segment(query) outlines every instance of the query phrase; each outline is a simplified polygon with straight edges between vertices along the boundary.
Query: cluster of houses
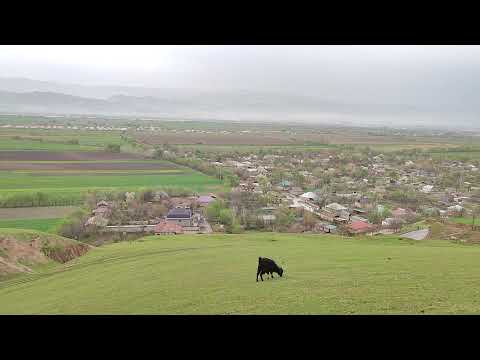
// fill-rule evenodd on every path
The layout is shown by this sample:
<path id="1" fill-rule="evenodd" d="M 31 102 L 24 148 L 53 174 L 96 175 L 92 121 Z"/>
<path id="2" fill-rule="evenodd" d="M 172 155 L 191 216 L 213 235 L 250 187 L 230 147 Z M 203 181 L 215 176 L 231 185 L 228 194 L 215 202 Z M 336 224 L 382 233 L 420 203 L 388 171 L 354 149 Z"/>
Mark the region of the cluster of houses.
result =
<path id="1" fill-rule="evenodd" d="M 86 221 L 85 226 L 95 225 L 103 232 L 138 233 L 153 233 L 159 235 L 181 234 L 188 233 L 192 234 L 199 233 L 212 233 L 212 228 L 202 213 L 201 209 L 207 206 L 217 198 L 213 193 L 208 195 L 186 197 L 173 197 L 168 199 L 173 205 L 165 216 L 148 219 L 141 221 L 130 221 L 126 224 L 116 225 L 109 225 L 109 219 L 112 213 L 113 202 L 101 201 L 96 204 L 96 208 L 92 210 L 92 216 Z M 169 196 L 163 192 L 162 196 L 154 196 L 154 199 L 163 199 Z M 132 193 L 126 193 L 127 198 Z"/>
<path id="2" fill-rule="evenodd" d="M 394 229 L 408 220 L 420 216 L 438 215 L 444 217 L 463 216 L 466 211 L 466 204 L 480 200 L 472 193 L 480 191 L 479 187 L 472 186 L 472 182 L 464 181 L 456 188 L 445 187 L 440 184 L 436 173 L 431 169 L 425 169 L 412 160 L 408 160 L 401 164 L 387 160 L 385 155 L 380 154 L 356 163 L 339 164 L 340 154 L 318 153 L 311 153 L 291 154 L 278 154 L 239 156 L 232 156 L 221 161 L 210 161 L 211 165 L 230 169 L 241 175 L 241 181 L 234 191 L 255 193 L 260 195 L 265 193 L 265 178 L 269 186 L 269 192 L 280 198 L 281 203 L 287 203 L 290 208 L 300 208 L 315 215 L 319 221 L 315 226 L 316 231 L 335 232 L 340 227 L 351 234 L 372 233 L 381 229 Z M 428 203 L 420 209 L 405 209 L 388 201 L 387 192 L 405 188 L 428 197 Z M 390 215 L 382 220 L 381 224 L 373 225 L 367 220 L 367 215 L 378 203 L 378 199 L 394 208 Z M 478 166 L 464 162 L 445 160 L 439 168 L 446 173 L 453 170 L 459 170 L 475 175 L 478 171 Z M 342 186 L 343 192 L 335 192 L 326 195 L 315 190 L 323 174 L 333 175 L 333 182 Z M 304 184 L 298 184 L 290 178 L 275 182 L 271 179 L 274 168 L 287 174 L 295 172 L 303 176 Z M 271 210 L 263 215 L 264 223 L 271 223 L 276 219 Z M 311 170 L 312 166 L 323 170 L 315 176 Z M 363 178 L 353 177 L 354 172 L 363 174 Z M 337 201 L 325 204 L 325 199 L 332 199 Z M 307 160 L 309 164 L 308 170 L 304 165 Z M 339 171 L 340 166 L 345 170 L 343 174 Z M 382 212 L 380 204 L 377 211 Z M 376 201 L 371 200 L 372 194 Z"/>

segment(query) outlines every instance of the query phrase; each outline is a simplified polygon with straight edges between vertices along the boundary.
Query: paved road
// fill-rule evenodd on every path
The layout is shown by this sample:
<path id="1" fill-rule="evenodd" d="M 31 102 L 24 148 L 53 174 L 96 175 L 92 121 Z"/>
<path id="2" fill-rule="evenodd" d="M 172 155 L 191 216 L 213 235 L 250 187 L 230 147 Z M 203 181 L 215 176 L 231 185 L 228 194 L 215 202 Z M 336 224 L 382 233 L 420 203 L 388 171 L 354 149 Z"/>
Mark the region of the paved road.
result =
<path id="1" fill-rule="evenodd" d="M 407 238 L 415 240 L 421 240 L 425 239 L 428 235 L 429 233 L 429 229 L 423 229 L 421 230 L 415 231 L 400 235 L 400 237 Z"/>

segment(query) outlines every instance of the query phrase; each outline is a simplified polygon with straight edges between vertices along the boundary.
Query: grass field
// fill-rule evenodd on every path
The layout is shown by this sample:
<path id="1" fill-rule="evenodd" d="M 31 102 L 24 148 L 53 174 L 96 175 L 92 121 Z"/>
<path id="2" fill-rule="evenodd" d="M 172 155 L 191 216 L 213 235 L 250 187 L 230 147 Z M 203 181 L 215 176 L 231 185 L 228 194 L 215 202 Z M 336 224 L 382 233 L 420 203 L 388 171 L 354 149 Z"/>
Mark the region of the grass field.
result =
<path id="1" fill-rule="evenodd" d="M 480 313 L 480 247 L 460 245 L 438 240 L 417 242 L 386 237 L 343 239 L 333 236 L 252 233 L 240 235 L 149 237 L 140 241 L 119 243 L 95 249 L 65 266 L 60 265 L 33 275 L 21 275 L 0 284 L 0 313 L 5 314 L 461 314 Z M 263 282 L 255 282 L 256 268 L 259 255 L 276 259 L 285 270 L 283 278 L 267 279 Z"/>
<path id="2" fill-rule="evenodd" d="M 43 192 L 52 189 L 60 191 L 69 189 L 120 188 L 131 189 L 141 187 L 151 187 L 172 186 L 187 187 L 195 190 L 199 190 L 205 187 L 217 185 L 220 183 L 218 180 L 193 171 L 172 173 L 145 174 L 141 171 L 138 175 L 134 172 L 129 174 L 126 173 L 114 174 L 108 172 L 96 174 L 96 173 L 85 175 L 78 174 L 70 175 L 68 173 L 63 175 L 41 175 L 33 173 L 14 173 L 0 174 L 0 194 L 6 192 L 30 190 L 39 191 Z"/>
<path id="3" fill-rule="evenodd" d="M 462 217 L 457 217 L 455 218 L 451 218 L 451 221 L 461 224 L 472 225 L 472 218 Z M 477 226 L 480 225 L 480 219 L 478 218 L 476 218 L 474 224 L 475 225 Z"/>
<path id="4" fill-rule="evenodd" d="M 18 219 L 0 220 L 0 228 L 6 228 L 25 229 L 36 230 L 46 232 L 53 232 L 56 226 L 60 224 L 63 220 L 61 217 L 56 219 Z"/>

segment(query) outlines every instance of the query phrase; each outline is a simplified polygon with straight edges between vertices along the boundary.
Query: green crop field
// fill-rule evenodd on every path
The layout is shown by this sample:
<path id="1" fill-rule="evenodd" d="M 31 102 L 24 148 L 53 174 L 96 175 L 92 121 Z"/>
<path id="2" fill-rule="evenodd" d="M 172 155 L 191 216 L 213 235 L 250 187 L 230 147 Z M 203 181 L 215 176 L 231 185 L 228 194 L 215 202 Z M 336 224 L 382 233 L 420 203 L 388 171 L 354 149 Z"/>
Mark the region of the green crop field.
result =
<path id="1" fill-rule="evenodd" d="M 209 192 L 222 191 L 226 188 L 220 180 L 185 167 L 161 160 L 140 160 L 44 161 L 0 161 L 0 208 L 71 205 L 81 204 L 85 192 L 90 190 L 107 191 L 136 191 L 142 188 L 157 189 L 164 188 L 189 190 L 195 192 Z"/>
<path id="2" fill-rule="evenodd" d="M 0 173 L 0 207 L 23 207 L 46 206 L 73 205 L 80 204 L 86 192 L 95 190 L 100 191 L 135 191 L 145 188 L 161 189 L 159 188 L 186 189 L 196 192 L 210 192 L 221 191 L 225 189 L 223 183 L 217 179 L 192 170 L 179 173 L 173 173 L 146 174 L 142 171 L 138 172 L 133 171 L 129 174 L 93 174 L 83 175 L 75 174 L 53 175 L 41 175 L 30 173 Z"/>
<path id="3" fill-rule="evenodd" d="M 54 219 L 16 219 L 0 220 L 0 228 L 6 228 L 25 229 L 36 230 L 46 232 L 53 232 L 57 225 L 58 225 L 64 220 L 60 218 Z"/>
<path id="4" fill-rule="evenodd" d="M 251 233 L 240 235 L 185 235 L 158 237 L 148 237 L 138 241 L 118 243 L 94 249 L 69 263 L 44 270 L 32 275 L 20 275 L 0 283 L 0 313 L 5 314 L 476 314 L 480 313 L 480 247 L 460 245 L 441 240 L 416 242 L 389 237 L 343 239 L 339 236 Z M 284 277 L 255 282 L 257 263 L 259 255 L 274 258 L 285 270 Z"/>
<path id="5" fill-rule="evenodd" d="M 128 189 L 140 187 L 150 187 L 173 186 L 188 187 L 194 189 L 198 189 L 210 185 L 217 185 L 220 183 L 218 180 L 194 171 L 189 172 L 150 174 L 145 174 L 141 172 L 137 175 L 134 170 L 131 174 L 110 174 L 112 173 L 82 175 L 78 174 L 72 175 L 40 175 L 33 173 L 9 173 L 0 175 L 0 193 L 5 192 L 29 190 L 42 191 L 50 189 L 62 190 L 66 189 L 117 188 L 124 188 Z"/>

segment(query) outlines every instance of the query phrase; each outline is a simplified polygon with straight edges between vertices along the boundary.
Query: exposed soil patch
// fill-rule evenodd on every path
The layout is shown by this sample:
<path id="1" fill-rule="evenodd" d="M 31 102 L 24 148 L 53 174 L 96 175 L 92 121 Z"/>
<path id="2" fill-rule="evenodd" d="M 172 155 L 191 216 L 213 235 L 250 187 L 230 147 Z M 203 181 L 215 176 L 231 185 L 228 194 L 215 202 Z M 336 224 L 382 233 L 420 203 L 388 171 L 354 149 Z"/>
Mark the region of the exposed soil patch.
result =
<path id="1" fill-rule="evenodd" d="M 472 229 L 472 226 L 470 225 L 455 223 L 447 221 L 442 221 L 428 220 L 427 222 L 430 227 L 430 233 L 428 237 L 430 239 L 441 239 L 473 244 L 480 244 L 480 228 Z"/>
<path id="2" fill-rule="evenodd" d="M 53 260 L 54 262 L 64 263 L 83 255 L 88 252 L 91 246 L 68 239 L 57 236 L 37 235 L 33 232 L 27 232 L 24 234 L 20 234 L 18 237 L 13 234 L 0 234 L 0 276 L 5 276 L 9 274 L 23 272 L 33 272 L 31 267 L 35 265 L 45 264 Z"/>
<path id="3" fill-rule="evenodd" d="M 81 256 L 88 252 L 89 248 L 86 244 L 76 244 L 74 245 L 70 245 L 65 247 L 45 248 L 42 249 L 43 253 L 49 258 L 57 262 L 61 263 L 65 263 L 76 258 Z"/>
<path id="4" fill-rule="evenodd" d="M 128 160 L 143 159 L 144 157 L 136 154 L 118 153 L 112 153 L 100 151 L 85 152 L 79 151 L 76 152 L 72 151 L 64 151 L 60 152 L 50 151 L 0 151 L 0 161 L 86 161 L 91 160 Z"/>

